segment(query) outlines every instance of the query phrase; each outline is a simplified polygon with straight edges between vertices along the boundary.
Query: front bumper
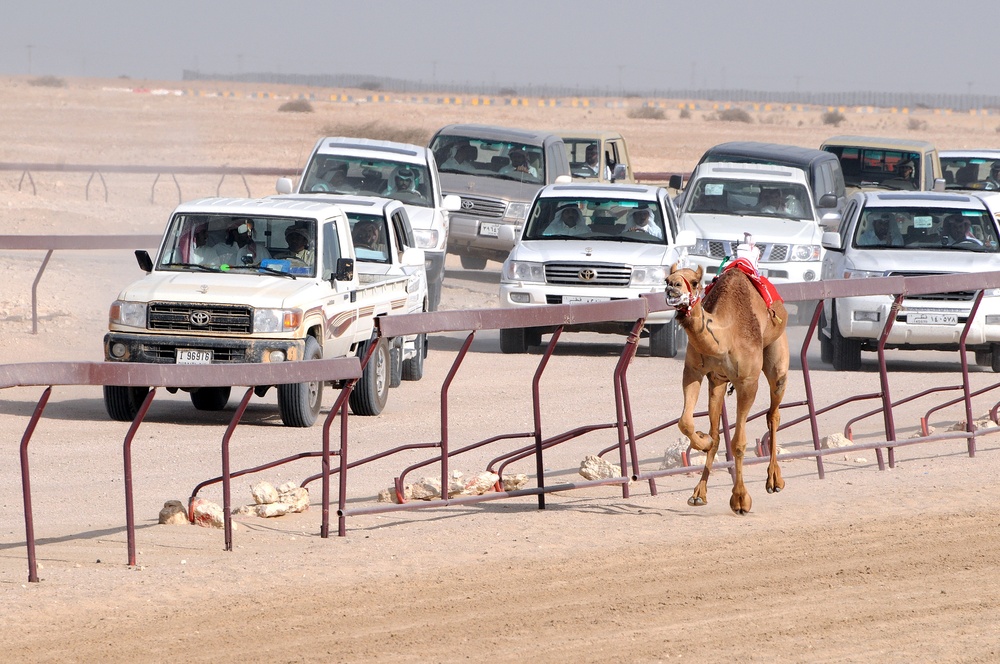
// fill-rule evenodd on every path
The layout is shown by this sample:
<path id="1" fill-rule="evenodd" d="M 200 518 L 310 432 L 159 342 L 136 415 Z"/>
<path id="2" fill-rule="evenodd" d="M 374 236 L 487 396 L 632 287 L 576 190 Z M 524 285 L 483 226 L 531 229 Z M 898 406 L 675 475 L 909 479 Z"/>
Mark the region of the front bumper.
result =
<path id="1" fill-rule="evenodd" d="M 513 243 L 501 241 L 494 231 L 502 226 L 510 226 L 514 228 L 516 238 L 520 233 L 521 222 L 494 217 L 488 218 L 452 212 L 450 219 L 448 243 L 448 250 L 453 253 L 478 253 L 474 250 L 493 256 L 500 255 L 505 258 L 513 247 Z"/>
<path id="2" fill-rule="evenodd" d="M 213 364 L 270 363 L 270 354 L 274 351 L 282 351 L 287 361 L 294 361 L 304 358 L 305 341 L 297 339 L 231 339 L 211 337 L 110 332 L 104 338 L 105 361 L 163 364 L 176 364 L 177 349 L 211 350 L 213 354 Z M 120 343 L 125 349 L 123 354 L 113 354 L 110 348 Z"/>
<path id="3" fill-rule="evenodd" d="M 663 293 L 663 288 L 656 289 L 646 288 L 632 288 L 628 289 L 562 286 L 552 286 L 534 283 L 502 282 L 500 286 L 500 305 L 504 307 L 516 307 L 546 304 L 564 304 L 631 299 L 635 299 L 646 293 Z M 647 318 L 647 323 L 654 325 L 669 323 L 675 317 L 675 310 L 670 310 L 651 312 Z M 619 321 L 625 323 L 635 321 Z M 595 323 L 595 330 L 599 327 Z M 517 295 L 518 301 L 513 298 Z"/>
<path id="4" fill-rule="evenodd" d="M 904 300 L 899 311 L 895 313 L 895 320 L 886 341 L 888 347 L 911 347 L 957 349 L 971 309 L 971 303 L 949 300 L 911 300 Z M 838 298 L 835 303 L 836 320 L 841 336 L 878 342 L 890 312 L 893 299 L 885 296 Z M 972 348 L 1000 342 L 1000 297 L 983 298 L 966 340 L 967 347 Z M 947 316 L 955 316 L 955 324 L 942 321 Z"/>

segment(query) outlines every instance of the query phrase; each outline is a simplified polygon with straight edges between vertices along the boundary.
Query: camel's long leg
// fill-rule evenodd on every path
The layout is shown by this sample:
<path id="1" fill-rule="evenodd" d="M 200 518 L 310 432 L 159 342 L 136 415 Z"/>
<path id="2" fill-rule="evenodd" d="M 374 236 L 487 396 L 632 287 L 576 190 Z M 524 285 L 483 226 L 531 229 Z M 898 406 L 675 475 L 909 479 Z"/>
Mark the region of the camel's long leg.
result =
<path id="1" fill-rule="evenodd" d="M 733 490 L 730 502 L 731 509 L 738 514 L 745 514 L 750 512 L 752 501 L 743 481 L 743 462 L 746 446 L 746 423 L 749 412 L 755 400 L 759 374 L 759 370 L 752 372 L 753 378 L 741 378 L 736 386 L 737 402 L 737 411 L 734 435 L 732 443 L 735 468 L 735 476 Z"/>
<path id="2" fill-rule="evenodd" d="M 710 445 L 710 441 L 703 433 L 695 431 L 693 415 L 704 374 L 690 367 L 686 362 L 683 372 L 682 381 L 683 405 L 682 414 L 678 422 L 679 431 L 688 438 L 692 447 L 701 451 L 707 450 Z"/>
<path id="3" fill-rule="evenodd" d="M 728 381 L 709 375 L 709 400 L 708 404 L 709 424 L 710 429 L 708 437 L 711 442 L 705 451 L 706 459 L 701 478 L 687 504 L 693 506 L 699 506 L 707 504 L 707 483 L 720 442 L 719 425 L 724 401 L 725 391 Z M 705 436 L 700 431 L 698 435 Z"/>
<path id="4" fill-rule="evenodd" d="M 786 337 L 781 337 L 764 350 L 764 358 L 763 371 L 767 379 L 770 389 L 770 404 L 767 417 L 770 440 L 770 457 L 767 476 L 766 489 L 769 494 L 781 491 L 785 486 L 777 460 L 777 452 L 778 448 L 776 435 L 780 422 L 780 406 L 786 385 L 789 357 Z"/>

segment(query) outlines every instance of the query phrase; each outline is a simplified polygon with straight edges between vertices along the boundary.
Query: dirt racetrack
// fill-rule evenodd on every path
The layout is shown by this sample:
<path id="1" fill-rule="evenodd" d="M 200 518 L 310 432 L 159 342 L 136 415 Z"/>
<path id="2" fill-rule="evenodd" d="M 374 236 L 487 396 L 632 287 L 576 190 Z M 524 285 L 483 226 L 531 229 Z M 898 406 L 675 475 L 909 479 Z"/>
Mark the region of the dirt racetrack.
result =
<path id="1" fill-rule="evenodd" d="M 350 519 L 346 538 L 320 539 L 318 490 L 306 513 L 268 520 L 241 517 L 233 552 L 224 552 L 221 531 L 155 523 L 164 500 L 185 499 L 196 483 L 219 473 L 218 443 L 236 398 L 225 413 L 195 412 L 183 393 L 158 399 L 135 444 L 139 568 L 126 563 L 121 444 L 128 426 L 107 420 L 99 389 L 57 388 L 31 445 L 32 483 L 41 583 L 28 584 L 17 446 L 41 389 L 16 388 L 0 393 L 0 660 L 14 662 L 397 661 L 994 662 L 1000 659 L 1000 515 L 1000 434 L 981 435 L 974 459 L 959 440 L 897 449 L 895 468 L 880 472 L 871 453 L 827 456 L 827 477 L 818 480 L 813 460 L 784 461 L 785 492 L 766 495 L 763 464 L 746 470 L 754 510 L 741 518 L 728 510 L 729 475 L 714 473 L 706 508 L 687 506 L 696 476 L 662 478 L 655 497 L 640 482 L 627 500 L 613 487 L 551 494 L 542 512 L 532 498 Z M 935 141 L 939 148 L 999 147 L 994 118 L 926 114 L 920 131 L 899 114 L 851 115 L 841 128 L 824 127 L 817 113 L 760 113 L 752 124 L 712 122 L 696 112 L 691 119 L 633 120 L 621 109 L 474 107 L 316 103 L 314 114 L 277 113 L 281 100 L 120 93 L 123 82 L 71 79 L 65 88 L 31 87 L 22 79 L 0 79 L 0 162 L 298 166 L 325 128 L 374 121 L 428 130 L 456 120 L 540 127 L 614 128 L 625 134 L 638 170 L 689 170 L 706 147 L 736 137 L 813 146 L 834 132 L 916 137 Z M 122 287 L 140 274 L 129 252 L 55 252 L 39 285 L 39 334 L 31 334 L 30 293 L 42 253 L 0 251 L 0 363 L 100 359 L 108 305 Z M 107 175 L 108 201 L 86 190 L 88 173 L 34 173 L 37 195 L 19 185 L 20 172 L 0 171 L 1 233 L 160 233 L 177 196 L 172 184 L 158 184 L 151 204 L 152 176 Z M 530 429 L 527 389 L 539 355 L 501 356 L 495 336 L 479 335 L 454 389 L 453 440 L 477 440 L 497 431 Z M 576 334 L 554 357 L 543 384 L 545 426 L 561 431 L 613 412 L 609 373 L 621 344 L 618 338 Z M 432 337 L 424 380 L 396 388 L 380 418 L 350 418 L 351 441 L 360 456 L 387 442 L 437 436 L 437 392 L 462 339 L 460 334 Z M 235 464 L 250 465 L 317 445 L 319 431 L 281 428 L 272 393 L 252 405 L 234 439 Z M 679 408 L 681 361 L 647 357 L 643 349 L 629 373 L 639 430 L 674 416 Z M 892 355 L 894 395 L 957 380 L 956 359 L 936 352 Z M 499 266 L 469 273 L 450 260 L 442 308 L 495 307 Z M 809 351 L 820 402 L 878 388 L 870 356 L 859 374 L 832 372 Z M 551 476 L 573 482 L 581 458 L 608 445 L 608 436 L 591 435 L 545 457 Z M 352 504 L 366 504 L 412 457 L 381 462 L 352 476 Z M 678 435 L 675 428 L 641 441 L 642 467 L 654 469 Z M 319 464 L 303 462 L 256 477 L 276 484 L 315 472 Z M 178 178 L 185 198 L 215 194 L 217 178 Z M 926 403 L 897 410 L 900 438 L 912 436 Z M 806 446 L 807 429 L 793 426 L 778 442 L 793 452 Z M 954 406 L 932 416 L 939 432 L 965 416 Z M 823 418 L 821 433 L 835 432 L 859 409 Z M 803 398 L 801 376 L 794 361 L 787 402 Z M 273 178 L 249 179 L 254 196 L 273 192 Z M 857 439 L 879 439 L 877 422 L 855 426 Z M 977 367 L 972 387 L 993 384 L 994 375 Z M 236 502 L 251 502 L 246 481 L 235 482 Z M 245 194 L 241 181 L 225 181 L 223 195 Z M 974 401 L 977 417 L 997 398 Z M 802 328 L 791 329 L 794 349 L 802 342 Z"/>

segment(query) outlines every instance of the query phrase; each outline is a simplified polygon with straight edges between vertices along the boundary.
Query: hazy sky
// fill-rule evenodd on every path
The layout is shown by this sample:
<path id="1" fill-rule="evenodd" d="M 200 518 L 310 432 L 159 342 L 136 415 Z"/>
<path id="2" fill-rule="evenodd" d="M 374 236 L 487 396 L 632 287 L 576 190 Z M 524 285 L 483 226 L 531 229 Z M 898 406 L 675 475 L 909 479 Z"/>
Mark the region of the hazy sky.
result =
<path id="1" fill-rule="evenodd" d="M 935 0 L 683 0 L 407 0 L 300 1 L 296 0 L 85 0 L 3 0 L 3 20 L 0 24 L 0 74 L 115 77 L 122 75 L 135 79 L 180 80 L 183 68 L 215 73 L 261 72 L 389 76 L 427 82 L 494 84 L 522 89 L 527 85 L 596 86 L 614 91 L 697 87 L 811 92 L 846 91 L 1000 94 L 1000 39 L 996 34 L 999 0 L 968 0 L 960 4 Z"/>

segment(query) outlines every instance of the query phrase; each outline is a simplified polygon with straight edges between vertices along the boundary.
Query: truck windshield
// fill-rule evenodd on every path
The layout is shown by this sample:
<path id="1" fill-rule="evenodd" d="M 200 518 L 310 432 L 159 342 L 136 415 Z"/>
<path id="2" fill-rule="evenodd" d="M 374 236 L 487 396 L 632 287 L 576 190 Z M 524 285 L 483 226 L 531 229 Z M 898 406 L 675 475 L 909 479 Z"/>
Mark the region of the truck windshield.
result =
<path id="1" fill-rule="evenodd" d="M 492 141 L 485 139 L 451 135 L 437 135 L 431 146 L 440 173 L 455 173 L 541 184 L 546 180 L 542 147 L 515 142 L 501 141 Z"/>
<path id="2" fill-rule="evenodd" d="M 310 193 L 329 193 L 355 195 L 381 196 L 398 200 L 404 204 L 422 207 L 432 207 L 434 203 L 428 171 L 426 165 L 379 159 L 369 159 L 349 156 L 316 154 L 307 170 L 302 191 Z"/>
<path id="3" fill-rule="evenodd" d="M 708 177 L 697 180 L 685 211 L 693 213 L 708 213 L 726 215 L 745 215 L 766 216 L 800 220 L 814 220 L 811 203 L 805 186 L 796 183 L 734 179 L 718 179 Z"/>
<path id="4" fill-rule="evenodd" d="M 589 241 L 624 241 L 654 244 L 665 244 L 664 219 L 660 205 L 654 201 L 627 199 L 589 198 L 546 198 L 537 199 L 528 218 L 524 239 L 529 240 L 583 239 Z"/>
<path id="5" fill-rule="evenodd" d="M 941 250 L 997 253 L 999 244 L 995 224 L 987 210 L 923 207 L 908 207 L 869 207 L 862 212 L 854 237 L 854 246 L 867 249 Z"/>
<path id="6" fill-rule="evenodd" d="M 205 267 L 225 272 L 230 271 L 280 272 L 294 275 L 315 276 L 316 222 L 312 219 L 212 214 L 194 214 L 178 213 L 171 221 L 163 248 L 157 262 L 158 269 L 178 271 L 205 271 Z"/>
<path id="7" fill-rule="evenodd" d="M 854 147 L 828 146 L 823 148 L 839 157 L 846 185 L 859 187 L 872 186 L 880 186 L 893 189 L 911 190 L 920 189 L 921 159 L 921 154 L 915 151 Z"/>

